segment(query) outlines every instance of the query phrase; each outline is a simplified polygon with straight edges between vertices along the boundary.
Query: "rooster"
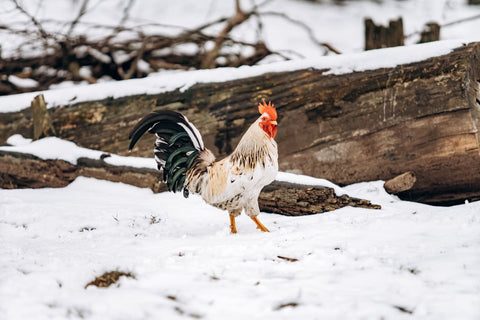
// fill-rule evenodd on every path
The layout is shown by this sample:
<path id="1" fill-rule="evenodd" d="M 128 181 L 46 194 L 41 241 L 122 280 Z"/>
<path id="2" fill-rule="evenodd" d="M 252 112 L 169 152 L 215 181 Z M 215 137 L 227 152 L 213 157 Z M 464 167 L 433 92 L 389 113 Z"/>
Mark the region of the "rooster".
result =
<path id="1" fill-rule="evenodd" d="M 200 133 L 186 117 L 177 112 L 166 110 L 155 111 L 146 116 L 134 127 L 129 137 L 131 141 L 129 148 L 130 152 L 138 140 L 147 131 L 157 136 L 154 148 L 154 153 L 158 169 L 163 171 L 162 180 L 167 183 L 169 191 L 182 192 L 186 198 L 191 194 L 199 194 L 208 204 L 229 212 L 231 233 L 237 233 L 235 219 L 244 210 L 246 215 L 250 217 L 261 231 L 266 232 L 270 231 L 256 218 L 260 212 L 258 202 L 258 197 L 263 187 L 273 181 L 278 171 L 278 156 L 277 145 L 274 139 L 277 131 L 277 114 L 273 104 L 264 101 L 257 106 L 261 116 L 253 123 L 245 133 L 233 153 L 218 162 L 211 151 L 205 147 Z"/>

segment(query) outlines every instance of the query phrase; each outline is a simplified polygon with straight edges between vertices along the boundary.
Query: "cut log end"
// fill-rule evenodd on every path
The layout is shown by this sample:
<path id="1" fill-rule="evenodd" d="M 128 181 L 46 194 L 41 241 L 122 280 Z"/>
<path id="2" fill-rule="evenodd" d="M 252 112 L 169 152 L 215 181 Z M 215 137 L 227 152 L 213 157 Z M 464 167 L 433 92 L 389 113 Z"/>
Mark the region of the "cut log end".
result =
<path id="1" fill-rule="evenodd" d="M 387 192 L 391 194 L 398 194 L 398 193 L 412 189 L 415 184 L 417 180 L 415 173 L 411 171 L 408 171 L 393 178 L 385 182 L 384 187 Z"/>

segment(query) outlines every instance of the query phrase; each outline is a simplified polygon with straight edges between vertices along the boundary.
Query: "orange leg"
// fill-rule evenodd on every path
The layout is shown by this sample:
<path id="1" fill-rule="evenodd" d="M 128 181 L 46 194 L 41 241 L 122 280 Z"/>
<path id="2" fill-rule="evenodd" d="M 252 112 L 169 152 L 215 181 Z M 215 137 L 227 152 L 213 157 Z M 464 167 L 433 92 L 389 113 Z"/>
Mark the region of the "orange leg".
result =
<path id="1" fill-rule="evenodd" d="M 269 230 L 259 221 L 257 217 L 252 217 L 251 219 L 256 223 L 257 227 L 257 229 L 259 229 L 263 232 L 269 232 Z"/>
<path id="2" fill-rule="evenodd" d="M 235 216 L 231 215 L 229 215 L 230 217 L 230 225 L 231 233 L 233 234 L 237 233 L 235 221 Z"/>

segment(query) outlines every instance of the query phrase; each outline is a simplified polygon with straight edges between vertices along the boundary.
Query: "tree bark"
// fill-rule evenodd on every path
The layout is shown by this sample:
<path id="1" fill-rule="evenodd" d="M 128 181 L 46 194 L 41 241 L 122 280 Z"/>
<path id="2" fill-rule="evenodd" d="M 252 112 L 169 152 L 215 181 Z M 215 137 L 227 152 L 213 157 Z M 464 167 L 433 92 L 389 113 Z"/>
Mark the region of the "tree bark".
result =
<path id="1" fill-rule="evenodd" d="M 259 206 L 262 211 L 276 213 L 289 216 L 296 216 L 307 215 L 332 211 L 346 206 L 359 207 L 373 209 L 382 209 L 379 205 L 372 204 L 367 200 L 355 198 L 345 195 L 337 196 L 332 188 L 320 186 L 311 186 L 291 183 L 280 181 L 274 181 L 273 183 L 265 187 L 262 191 L 259 198 Z"/>
<path id="2" fill-rule="evenodd" d="M 325 73 L 329 70 L 304 70 L 266 74 L 256 77 L 225 82 L 197 84 L 184 91 L 179 90 L 155 95 L 144 95 L 82 103 L 50 109 L 53 126 L 61 138 L 73 141 L 81 146 L 126 155 L 128 148 L 128 134 L 140 118 L 155 109 L 168 109 L 182 112 L 196 125 L 203 136 L 205 145 L 221 158 L 232 151 L 247 128 L 258 116 L 255 105 L 263 99 L 274 101 L 279 115 L 277 141 L 279 145 L 279 165 L 281 170 L 321 177 L 340 185 L 376 180 L 389 180 L 405 172 L 412 171 L 417 179 L 412 188 L 399 193 L 400 198 L 432 204 L 451 204 L 480 198 L 480 154 L 478 130 L 480 123 L 480 43 L 473 43 L 457 49 L 448 54 L 423 61 L 374 70 L 338 75 Z M 0 113 L 0 145 L 11 135 L 19 132 L 28 138 L 32 135 L 31 110 L 24 110 L 16 113 Z M 152 156 L 154 137 L 148 136 L 141 139 L 132 153 L 136 156 Z"/>
<path id="3" fill-rule="evenodd" d="M 79 158 L 76 165 L 62 160 L 44 160 L 29 154 L 0 151 L 0 188 L 12 189 L 21 188 L 65 187 L 79 176 L 90 177 L 116 182 L 120 182 L 144 188 L 149 188 L 156 193 L 167 191 L 166 184 L 159 182 L 160 172 L 156 170 L 123 166 L 116 166 L 105 163 L 102 159 Z M 332 188 L 320 186 L 309 186 L 276 181 L 263 189 L 258 200 L 261 211 L 269 212 L 292 216 L 316 214 L 330 211 L 347 206 L 360 207 L 374 209 L 380 209 L 379 205 L 372 204 L 367 200 L 353 198 L 346 195 L 337 196 Z"/>

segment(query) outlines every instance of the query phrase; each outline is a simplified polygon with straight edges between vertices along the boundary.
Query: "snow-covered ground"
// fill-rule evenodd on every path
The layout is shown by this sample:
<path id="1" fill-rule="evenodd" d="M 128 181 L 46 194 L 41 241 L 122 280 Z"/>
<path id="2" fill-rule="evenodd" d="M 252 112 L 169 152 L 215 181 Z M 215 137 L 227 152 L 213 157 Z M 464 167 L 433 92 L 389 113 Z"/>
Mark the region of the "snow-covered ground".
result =
<path id="1" fill-rule="evenodd" d="M 350 195 L 367 199 L 382 206 L 381 211 L 349 207 L 323 214 L 293 218 L 263 212 L 259 218 L 272 232 L 262 234 L 244 214 L 237 219 L 238 234 L 230 235 L 227 214 L 206 204 L 195 195 L 186 200 L 179 194 L 166 193 L 154 194 L 149 190 L 122 184 L 81 177 L 65 188 L 49 189 L 0 190 L 0 318 L 6 320 L 29 319 L 190 319 L 453 319 L 480 319 L 480 202 L 442 208 L 403 201 L 384 192 L 382 181 L 357 184 L 337 189 Z M 9 141 L 13 146 L 0 148 L 4 150 L 33 153 L 43 158 L 62 158 L 74 163 L 77 156 L 100 157 L 99 153 L 53 138 L 32 142 L 15 135 Z M 84 287 L 104 272 L 115 270 L 133 273 L 135 278 L 123 278 L 110 288 Z M 325 184 L 323 180 L 281 173 L 279 179 L 312 184 Z M 144 158 L 132 158 L 129 163 L 138 162 L 138 166 L 150 166 Z M 124 157 L 117 157 L 117 164 L 123 164 Z"/>

